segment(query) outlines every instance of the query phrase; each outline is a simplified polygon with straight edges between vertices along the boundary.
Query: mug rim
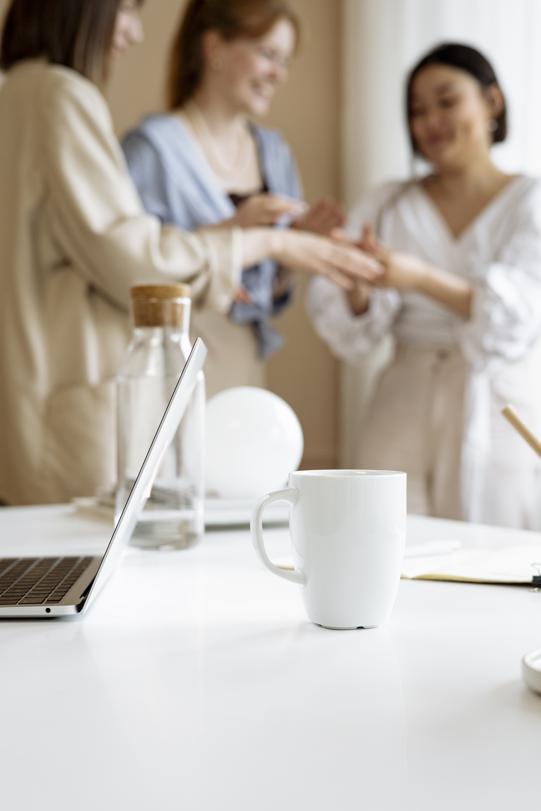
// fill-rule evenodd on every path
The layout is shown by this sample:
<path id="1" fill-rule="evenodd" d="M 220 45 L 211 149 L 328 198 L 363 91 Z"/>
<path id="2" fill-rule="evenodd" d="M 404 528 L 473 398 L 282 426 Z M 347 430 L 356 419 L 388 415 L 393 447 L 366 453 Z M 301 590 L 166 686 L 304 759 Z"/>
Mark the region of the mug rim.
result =
<path id="1" fill-rule="evenodd" d="M 407 475 L 405 471 L 401 471 L 384 469 L 338 469 L 318 469 L 300 470 L 292 471 L 290 476 L 300 476 L 304 478 L 313 478 L 352 479 L 393 477 L 400 476 L 404 477 Z"/>

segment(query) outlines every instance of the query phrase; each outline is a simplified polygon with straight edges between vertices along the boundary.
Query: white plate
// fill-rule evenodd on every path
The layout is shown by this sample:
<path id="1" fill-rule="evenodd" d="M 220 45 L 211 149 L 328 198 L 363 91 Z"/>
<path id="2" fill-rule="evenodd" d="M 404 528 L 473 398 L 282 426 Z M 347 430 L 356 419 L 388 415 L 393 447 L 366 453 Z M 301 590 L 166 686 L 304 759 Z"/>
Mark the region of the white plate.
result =
<path id="1" fill-rule="evenodd" d="M 241 499 L 207 498 L 205 502 L 205 526 L 209 528 L 230 527 L 249 527 L 251 515 L 257 499 Z M 113 505 L 112 500 L 104 498 L 78 498 L 73 500 L 77 510 L 86 514 L 113 523 Z M 270 526 L 287 525 L 289 507 L 285 504 L 275 504 L 268 507 L 265 512 L 264 524 Z M 154 517 L 151 512 L 143 513 L 139 521 L 145 522 L 150 520 Z M 175 513 L 171 513 L 171 517 L 175 518 Z"/>

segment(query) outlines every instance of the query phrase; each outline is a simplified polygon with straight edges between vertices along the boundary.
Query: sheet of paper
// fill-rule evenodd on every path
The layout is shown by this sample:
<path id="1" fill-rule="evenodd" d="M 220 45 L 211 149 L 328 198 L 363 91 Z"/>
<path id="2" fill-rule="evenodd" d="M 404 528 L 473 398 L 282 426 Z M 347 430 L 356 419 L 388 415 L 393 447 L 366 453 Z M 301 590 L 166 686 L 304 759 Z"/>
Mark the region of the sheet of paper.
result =
<path id="1" fill-rule="evenodd" d="M 478 548 L 460 548 L 444 554 L 421 554 L 405 557 L 402 569 L 402 577 L 406 579 L 419 579 L 452 580 L 468 582 L 512 584 L 530 584 L 534 576 L 541 575 L 541 545 L 505 547 L 497 550 Z"/>

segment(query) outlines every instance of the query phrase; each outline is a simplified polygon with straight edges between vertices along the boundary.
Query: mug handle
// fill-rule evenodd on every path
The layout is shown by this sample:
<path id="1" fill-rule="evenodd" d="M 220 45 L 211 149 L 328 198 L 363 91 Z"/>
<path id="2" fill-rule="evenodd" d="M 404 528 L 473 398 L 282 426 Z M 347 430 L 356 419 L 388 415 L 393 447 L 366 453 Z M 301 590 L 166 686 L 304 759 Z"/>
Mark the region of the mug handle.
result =
<path id="1" fill-rule="evenodd" d="M 274 574 L 292 582 L 300 584 L 305 584 L 305 578 L 303 573 L 296 569 L 291 569 L 279 566 L 273 563 L 268 556 L 265 547 L 262 524 L 263 518 L 263 512 L 266 506 L 274 502 L 283 501 L 287 502 L 293 505 L 297 502 L 299 495 L 299 491 L 294 488 L 289 488 L 272 492 L 264 496 L 255 508 L 252 515 L 251 524 L 251 531 L 253 544 L 257 554 L 264 565 Z"/>

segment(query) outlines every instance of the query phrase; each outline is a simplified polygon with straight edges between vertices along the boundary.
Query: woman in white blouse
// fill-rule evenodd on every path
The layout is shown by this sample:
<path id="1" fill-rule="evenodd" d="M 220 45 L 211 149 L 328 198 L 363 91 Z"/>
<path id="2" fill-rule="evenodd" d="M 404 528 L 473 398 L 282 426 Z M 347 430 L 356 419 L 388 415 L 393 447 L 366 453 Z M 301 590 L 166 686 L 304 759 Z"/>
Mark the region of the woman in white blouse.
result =
<path id="1" fill-rule="evenodd" d="M 114 378 L 129 336 L 128 306 L 130 285 L 143 281 L 183 280 L 191 285 L 194 300 L 217 312 L 228 311 L 240 288 L 242 270 L 267 257 L 308 271 L 328 274 L 347 287 L 350 277 L 377 272 L 376 262 L 352 246 L 343 247 L 317 235 L 265 228 L 216 228 L 187 233 L 146 215 L 126 167 L 102 92 L 114 58 L 142 38 L 138 10 L 143 0 L 12 0 L 7 10 L 0 48 L 0 68 L 7 71 L 0 95 L 0 500 L 12 504 L 63 501 L 113 484 L 115 472 Z"/>
<path id="2" fill-rule="evenodd" d="M 399 468 L 408 472 L 409 506 L 411 512 L 528 528 L 541 528 L 541 483 L 538 460 L 501 417 L 501 406 L 511 401 L 527 423 L 537 429 L 541 408 L 541 182 L 528 176 L 504 174 L 492 161 L 491 145 L 506 138 L 506 104 L 493 68 L 478 50 L 453 42 L 433 49 L 413 69 L 407 81 L 406 99 L 409 133 L 413 150 L 431 166 L 431 173 L 408 182 L 387 184 L 363 200 L 354 217 L 357 227 L 363 226 L 362 246 L 381 262 L 383 274 L 375 284 L 360 283 L 350 294 L 336 291 L 322 279 L 312 282 L 308 304 L 317 330 L 338 356 L 352 363 L 375 347 L 386 334 L 393 333 L 395 350 L 392 361 L 379 379 L 360 437 L 360 462 L 364 467 Z"/>

